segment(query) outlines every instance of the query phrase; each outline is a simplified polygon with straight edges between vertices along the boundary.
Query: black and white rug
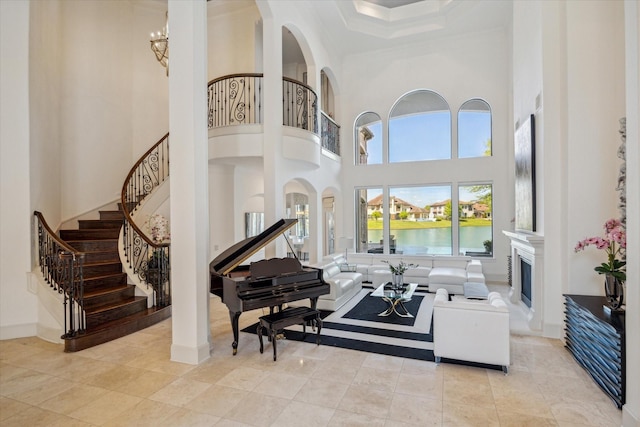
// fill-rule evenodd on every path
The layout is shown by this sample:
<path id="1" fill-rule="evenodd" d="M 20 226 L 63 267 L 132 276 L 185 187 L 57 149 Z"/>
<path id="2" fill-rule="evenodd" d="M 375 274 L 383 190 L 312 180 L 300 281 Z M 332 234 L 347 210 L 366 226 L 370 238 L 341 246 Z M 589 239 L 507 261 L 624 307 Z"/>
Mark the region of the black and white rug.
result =
<path id="1" fill-rule="evenodd" d="M 404 303 L 410 313 L 414 314 L 415 318 L 405 318 L 392 314 L 386 317 L 377 316 L 389 306 L 381 298 L 370 296 L 372 289 L 365 288 L 336 312 L 323 312 L 323 325 L 321 333 L 321 345 L 326 345 L 374 353 L 407 358 L 433 361 L 433 341 L 431 333 L 434 294 L 415 292 L 411 301 Z M 297 325 L 286 329 L 285 334 L 287 339 L 315 343 L 315 334 L 307 332 L 306 337 L 302 332 L 302 326 Z M 251 325 L 243 330 L 243 332 L 255 333 L 256 325 Z"/>

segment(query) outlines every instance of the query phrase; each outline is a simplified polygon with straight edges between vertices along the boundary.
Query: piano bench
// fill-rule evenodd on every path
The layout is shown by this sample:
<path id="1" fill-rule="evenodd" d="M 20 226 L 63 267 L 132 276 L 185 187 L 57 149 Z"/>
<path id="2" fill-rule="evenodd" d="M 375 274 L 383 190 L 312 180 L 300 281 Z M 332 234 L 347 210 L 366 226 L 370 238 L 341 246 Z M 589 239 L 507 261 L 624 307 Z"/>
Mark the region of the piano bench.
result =
<path id="1" fill-rule="evenodd" d="M 310 322 L 317 328 L 316 344 L 320 345 L 320 334 L 322 326 L 322 322 L 319 311 L 308 307 L 295 307 L 285 309 L 281 311 L 260 317 L 257 329 L 257 333 L 260 343 L 260 353 L 263 353 L 263 341 L 262 339 L 263 331 L 266 331 L 267 335 L 273 346 L 273 360 L 276 361 L 277 356 L 276 339 L 276 335 L 278 331 L 290 326 L 298 324 L 303 324 L 303 333 L 306 334 L 306 324 Z"/>

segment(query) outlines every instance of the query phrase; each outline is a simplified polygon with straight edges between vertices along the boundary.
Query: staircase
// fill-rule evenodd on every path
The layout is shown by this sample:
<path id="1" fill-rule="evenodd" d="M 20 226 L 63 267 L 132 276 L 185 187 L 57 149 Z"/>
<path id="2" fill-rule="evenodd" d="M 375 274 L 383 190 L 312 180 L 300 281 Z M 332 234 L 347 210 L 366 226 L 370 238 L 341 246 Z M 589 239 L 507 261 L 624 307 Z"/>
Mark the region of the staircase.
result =
<path id="1" fill-rule="evenodd" d="M 171 316 L 171 306 L 147 308 L 147 297 L 135 297 L 135 285 L 127 284 L 127 275 L 123 271 L 118 249 L 118 240 L 124 217 L 122 209 L 110 211 L 100 211 L 100 220 L 79 220 L 79 230 L 59 230 L 59 237 L 72 248 L 85 253 L 83 269 L 84 297 L 82 302 L 86 321 L 86 331 L 65 338 L 65 352 L 75 352 L 121 337 L 145 328 Z"/>

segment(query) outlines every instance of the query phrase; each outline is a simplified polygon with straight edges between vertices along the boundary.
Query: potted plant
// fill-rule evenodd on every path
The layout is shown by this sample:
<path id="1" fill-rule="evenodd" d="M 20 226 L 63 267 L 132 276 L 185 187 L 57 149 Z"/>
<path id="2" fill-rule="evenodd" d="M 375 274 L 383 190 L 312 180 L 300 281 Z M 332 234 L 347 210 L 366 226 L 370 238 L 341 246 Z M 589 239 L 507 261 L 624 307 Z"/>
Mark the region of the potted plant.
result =
<path id="1" fill-rule="evenodd" d="M 624 296 L 624 284 L 626 280 L 626 261 L 624 260 L 626 245 L 626 232 L 619 220 L 615 219 L 610 219 L 604 224 L 605 233 L 604 237 L 589 237 L 578 242 L 575 248 L 575 252 L 579 252 L 592 245 L 601 250 L 604 250 L 607 255 L 607 261 L 593 269 L 600 274 L 605 275 L 605 294 L 610 307 L 613 309 L 619 309 L 623 302 Z"/>
<path id="2" fill-rule="evenodd" d="M 406 270 L 410 268 L 415 268 L 419 265 L 411 263 L 406 263 L 401 260 L 397 265 L 393 265 L 390 261 L 383 260 L 383 262 L 389 265 L 389 268 L 392 274 L 392 286 L 396 289 L 402 288 L 404 282 L 403 275 Z"/>
<path id="3" fill-rule="evenodd" d="M 483 243 L 484 249 L 485 247 L 485 252 L 491 254 L 492 252 L 492 240 L 485 240 Z"/>

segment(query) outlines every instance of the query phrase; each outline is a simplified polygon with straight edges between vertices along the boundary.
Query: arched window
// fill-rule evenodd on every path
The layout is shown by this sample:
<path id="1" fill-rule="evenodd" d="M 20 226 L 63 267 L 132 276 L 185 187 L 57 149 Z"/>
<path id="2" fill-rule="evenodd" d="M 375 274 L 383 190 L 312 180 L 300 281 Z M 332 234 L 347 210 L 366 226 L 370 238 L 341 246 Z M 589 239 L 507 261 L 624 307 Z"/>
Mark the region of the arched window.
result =
<path id="1" fill-rule="evenodd" d="M 465 102 L 460 108 L 458 114 L 458 158 L 464 158 L 492 156 L 492 126 L 491 109 L 488 103 L 480 99 L 472 99 Z"/>
<path id="2" fill-rule="evenodd" d="M 420 89 L 408 93 L 399 98 L 390 110 L 388 122 L 388 153 L 384 154 L 382 142 L 383 122 L 377 113 L 364 112 L 356 119 L 354 128 L 355 164 L 381 164 L 375 168 L 376 186 L 370 187 L 366 177 L 354 185 L 355 195 L 356 251 L 364 253 L 423 256 L 428 255 L 463 255 L 481 257 L 493 257 L 493 225 L 492 202 L 494 186 L 492 173 L 482 170 L 482 176 L 475 177 L 475 168 L 470 168 L 468 163 L 457 159 L 492 156 L 492 115 L 490 105 L 482 99 L 472 98 L 463 103 L 458 112 L 458 132 L 457 157 L 453 158 L 451 113 L 447 101 L 437 93 L 426 89 Z M 431 160 L 440 160 L 439 165 L 431 169 L 426 163 Z M 400 162 L 419 162 L 412 165 L 391 165 Z M 394 183 L 385 181 L 389 176 L 394 176 Z M 395 178 L 402 175 L 401 185 Z M 414 173 L 424 167 L 424 173 Z"/>
<path id="3" fill-rule="evenodd" d="M 355 147 L 356 151 L 355 156 L 355 164 L 382 164 L 382 120 L 378 114 L 371 112 L 365 112 L 358 117 L 355 124 L 355 130 L 354 141 L 356 141 Z"/>
<path id="4" fill-rule="evenodd" d="M 398 162 L 451 159 L 451 115 L 448 103 L 441 95 L 429 90 L 417 90 L 404 95 L 395 104 L 391 110 L 389 118 L 389 163 Z"/>

